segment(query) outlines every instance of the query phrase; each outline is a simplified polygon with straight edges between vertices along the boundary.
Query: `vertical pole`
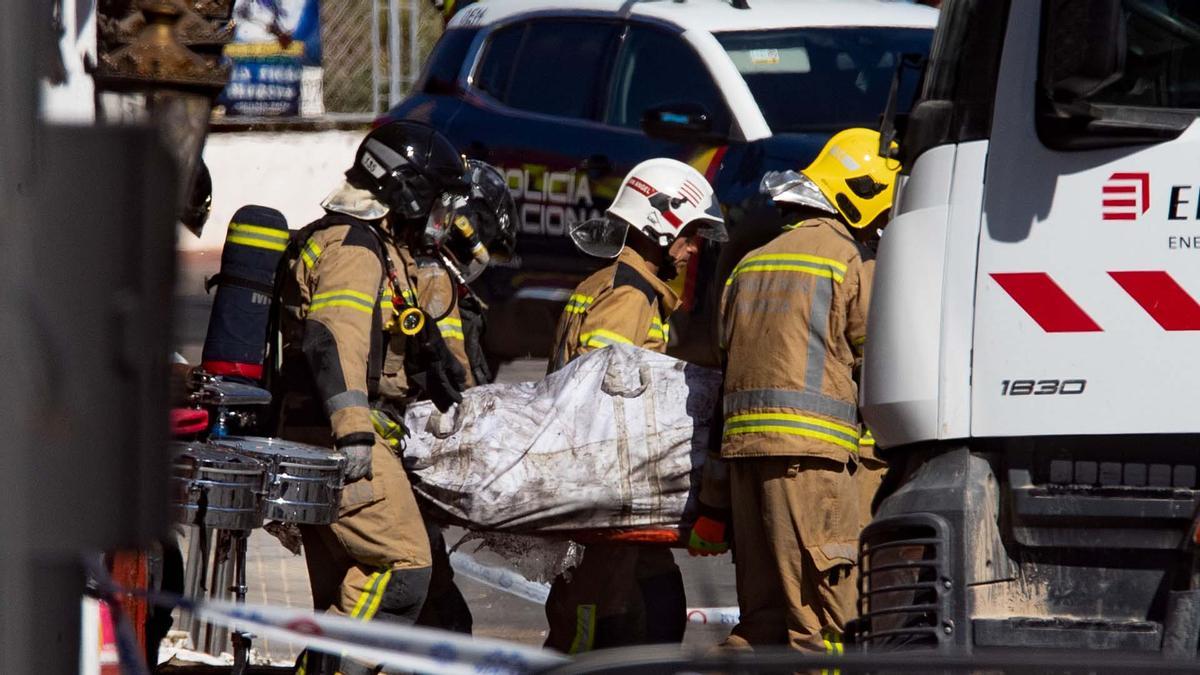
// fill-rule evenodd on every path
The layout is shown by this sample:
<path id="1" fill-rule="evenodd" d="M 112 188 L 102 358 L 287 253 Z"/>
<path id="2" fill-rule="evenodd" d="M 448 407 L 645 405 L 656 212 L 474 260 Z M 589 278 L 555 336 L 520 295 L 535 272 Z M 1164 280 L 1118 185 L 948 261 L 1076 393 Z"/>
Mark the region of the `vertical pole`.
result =
<path id="1" fill-rule="evenodd" d="M 419 55 L 420 47 L 419 42 L 420 0 L 409 0 L 409 68 L 410 76 L 408 80 L 408 92 L 412 91 L 420 75 L 421 64 L 419 62 Z"/>
<path id="2" fill-rule="evenodd" d="M 401 98 L 401 79 L 402 75 L 401 54 L 401 33 L 402 27 L 400 19 L 400 0 L 388 0 L 389 10 L 388 27 L 389 49 L 389 109 L 399 103 Z"/>
<path id="3" fill-rule="evenodd" d="M 33 238 L 37 229 L 32 218 L 31 197 L 36 151 L 37 82 L 33 54 L 39 54 L 42 44 L 29 45 L 30 38 L 44 34 L 49 17 L 48 3 L 0 2 L 0 91 L 4 91 L 4 104 L 0 106 L 0 239 L 4 244 L 0 249 L 0 308 L 0 359 L 6 364 L 4 377 L 0 379 L 0 415 L 4 420 L 4 432 L 0 440 L 0 453 L 5 459 L 6 486 L 0 493 L 0 596 L 0 652 L 5 672 L 36 673 L 43 664 L 37 660 L 43 636 L 36 636 L 32 616 L 50 613 L 53 620 L 54 604 L 35 604 L 36 592 L 52 579 L 36 578 L 31 539 L 37 505 L 33 459 L 37 429 L 32 400 L 45 393 L 36 385 L 43 375 L 34 364 L 37 354 L 33 322 L 11 318 L 28 316 L 29 310 L 22 300 L 32 297 L 31 287 L 37 278 L 33 269 Z"/>
<path id="4" fill-rule="evenodd" d="M 370 4 L 371 10 L 371 61 L 372 83 L 371 112 L 377 116 L 381 113 L 380 104 L 381 78 L 380 67 L 380 51 L 379 47 L 380 33 L 378 0 L 371 0 Z"/>

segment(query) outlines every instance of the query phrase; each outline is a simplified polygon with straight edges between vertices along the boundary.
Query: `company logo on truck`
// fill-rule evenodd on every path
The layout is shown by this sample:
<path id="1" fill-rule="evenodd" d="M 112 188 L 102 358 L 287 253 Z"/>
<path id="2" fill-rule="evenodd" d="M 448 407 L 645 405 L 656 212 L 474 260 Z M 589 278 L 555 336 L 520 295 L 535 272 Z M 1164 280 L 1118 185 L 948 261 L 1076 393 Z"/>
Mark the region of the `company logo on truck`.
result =
<path id="1" fill-rule="evenodd" d="M 1135 220 L 1150 208 L 1150 174 L 1142 172 L 1114 172 L 1104 184 L 1102 188 L 1102 220 Z"/>

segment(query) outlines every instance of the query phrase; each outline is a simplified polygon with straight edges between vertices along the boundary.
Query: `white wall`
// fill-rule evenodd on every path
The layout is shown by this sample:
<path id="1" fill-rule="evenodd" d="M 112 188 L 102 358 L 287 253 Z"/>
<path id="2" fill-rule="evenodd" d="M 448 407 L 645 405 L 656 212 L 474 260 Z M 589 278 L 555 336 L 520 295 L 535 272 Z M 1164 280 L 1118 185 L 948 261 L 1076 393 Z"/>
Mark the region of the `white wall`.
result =
<path id="1" fill-rule="evenodd" d="M 223 245 L 227 226 L 234 212 L 243 205 L 256 204 L 275 208 L 283 213 L 292 229 L 298 229 L 323 215 L 319 202 L 342 182 L 344 172 L 352 163 L 355 150 L 365 134 L 365 129 L 306 132 L 256 132 L 210 133 L 203 153 L 213 180 L 213 202 L 211 215 L 200 239 L 180 228 L 177 247 L 182 251 L 219 251 Z"/>

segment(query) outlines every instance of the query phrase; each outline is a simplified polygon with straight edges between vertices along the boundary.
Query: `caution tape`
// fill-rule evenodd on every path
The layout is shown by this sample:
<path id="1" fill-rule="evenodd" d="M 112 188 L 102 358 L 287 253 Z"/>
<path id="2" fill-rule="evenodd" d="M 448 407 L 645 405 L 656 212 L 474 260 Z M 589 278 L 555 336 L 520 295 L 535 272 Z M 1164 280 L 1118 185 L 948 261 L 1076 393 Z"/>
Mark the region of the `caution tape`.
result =
<path id="1" fill-rule="evenodd" d="M 714 625 L 736 625 L 740 619 L 740 611 L 738 607 L 712 607 L 708 608 L 688 608 L 687 613 L 687 619 L 690 623 Z"/>
<path id="2" fill-rule="evenodd" d="M 545 604 L 549 594 L 549 584 L 536 582 L 527 579 L 519 573 L 511 569 L 483 564 L 466 554 L 459 552 L 452 552 L 449 557 L 452 568 L 457 572 L 482 584 L 536 604 Z"/>
<path id="3" fill-rule="evenodd" d="M 454 551 L 450 556 L 451 567 L 458 573 L 482 584 L 536 604 L 545 604 L 549 594 L 549 584 L 536 582 L 527 579 L 519 573 L 507 568 L 483 564 L 466 554 Z M 709 607 L 707 608 L 687 608 L 687 618 L 690 623 L 716 625 L 737 625 L 739 618 L 739 607 Z"/>
<path id="4" fill-rule="evenodd" d="M 211 623 L 247 631 L 266 637 L 293 641 L 323 652 L 341 654 L 366 662 L 380 664 L 387 668 L 429 673 L 527 673 L 568 663 L 566 658 L 551 652 L 499 640 L 470 637 L 434 629 L 376 621 L 365 622 L 346 617 L 288 608 L 210 600 L 196 603 L 182 601 L 187 608 Z"/>

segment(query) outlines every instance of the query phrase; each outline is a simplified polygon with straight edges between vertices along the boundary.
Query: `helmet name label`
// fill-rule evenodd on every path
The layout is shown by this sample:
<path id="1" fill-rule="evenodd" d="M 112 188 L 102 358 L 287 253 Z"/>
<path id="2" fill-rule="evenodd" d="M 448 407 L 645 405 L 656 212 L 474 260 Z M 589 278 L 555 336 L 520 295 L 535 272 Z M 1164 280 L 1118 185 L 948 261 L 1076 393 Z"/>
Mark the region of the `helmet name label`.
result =
<path id="1" fill-rule="evenodd" d="M 364 152 L 361 159 L 361 164 L 370 174 L 376 178 L 379 178 L 384 175 L 385 171 L 383 168 L 370 153 Z"/>

